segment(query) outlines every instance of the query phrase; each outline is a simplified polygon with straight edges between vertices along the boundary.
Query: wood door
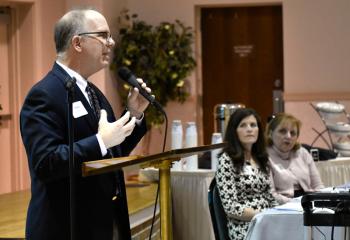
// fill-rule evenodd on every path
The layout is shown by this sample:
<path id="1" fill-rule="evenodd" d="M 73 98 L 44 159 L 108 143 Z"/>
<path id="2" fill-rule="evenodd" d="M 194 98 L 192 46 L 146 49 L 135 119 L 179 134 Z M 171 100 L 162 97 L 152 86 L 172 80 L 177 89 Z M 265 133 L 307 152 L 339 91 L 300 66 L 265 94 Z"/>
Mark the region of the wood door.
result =
<path id="1" fill-rule="evenodd" d="M 260 6 L 256 7 L 236 7 L 214 8 L 205 8 L 201 9 L 202 55 L 203 97 L 203 122 L 204 144 L 210 144 L 211 135 L 214 130 L 214 105 L 222 103 L 242 103 L 247 107 L 253 108 L 261 115 L 264 125 L 269 116 L 273 114 L 273 90 L 283 90 L 283 50 L 282 27 L 282 6 Z"/>
<path id="2" fill-rule="evenodd" d="M 9 57 L 9 25 L 10 21 L 9 16 L 7 12 L 7 8 L 0 8 L 0 152 L 1 156 L 0 165 L 0 194 L 10 192 L 13 190 L 14 181 L 13 180 L 13 167 L 15 163 L 14 159 L 12 157 L 12 152 L 15 148 L 13 139 L 14 133 L 14 123 L 11 117 L 10 87 Z"/>

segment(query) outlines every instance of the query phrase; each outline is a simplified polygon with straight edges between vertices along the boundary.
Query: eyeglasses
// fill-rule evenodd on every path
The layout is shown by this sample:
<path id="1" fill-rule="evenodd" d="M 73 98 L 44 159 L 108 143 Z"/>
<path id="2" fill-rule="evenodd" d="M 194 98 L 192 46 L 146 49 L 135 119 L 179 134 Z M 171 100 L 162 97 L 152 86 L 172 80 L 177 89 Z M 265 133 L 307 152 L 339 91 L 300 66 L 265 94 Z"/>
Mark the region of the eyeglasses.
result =
<path id="1" fill-rule="evenodd" d="M 113 39 L 112 38 L 111 33 L 107 31 L 97 31 L 95 32 L 85 32 L 77 34 L 78 36 L 89 35 L 97 35 L 98 37 L 102 37 L 106 42 L 108 44 L 112 44 Z"/>

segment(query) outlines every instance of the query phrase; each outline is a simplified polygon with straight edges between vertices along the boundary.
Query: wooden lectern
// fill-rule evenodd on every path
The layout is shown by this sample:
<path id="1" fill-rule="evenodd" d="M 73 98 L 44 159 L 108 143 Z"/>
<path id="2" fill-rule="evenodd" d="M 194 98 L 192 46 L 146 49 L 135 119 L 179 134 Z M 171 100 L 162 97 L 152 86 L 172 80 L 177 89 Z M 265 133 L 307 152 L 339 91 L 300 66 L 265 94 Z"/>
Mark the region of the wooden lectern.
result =
<path id="1" fill-rule="evenodd" d="M 162 240 L 172 240 L 171 209 L 171 202 L 170 179 L 170 169 L 173 161 L 177 161 L 182 158 L 212 150 L 225 147 L 227 143 L 218 143 L 220 144 L 206 145 L 197 147 L 178 149 L 176 149 L 165 152 L 147 156 L 132 156 L 94 161 L 84 162 L 82 166 L 82 173 L 84 177 L 110 172 L 131 165 L 139 165 L 143 168 L 152 166 L 159 169 L 160 193 L 160 210 L 161 232 L 161 236 Z"/>

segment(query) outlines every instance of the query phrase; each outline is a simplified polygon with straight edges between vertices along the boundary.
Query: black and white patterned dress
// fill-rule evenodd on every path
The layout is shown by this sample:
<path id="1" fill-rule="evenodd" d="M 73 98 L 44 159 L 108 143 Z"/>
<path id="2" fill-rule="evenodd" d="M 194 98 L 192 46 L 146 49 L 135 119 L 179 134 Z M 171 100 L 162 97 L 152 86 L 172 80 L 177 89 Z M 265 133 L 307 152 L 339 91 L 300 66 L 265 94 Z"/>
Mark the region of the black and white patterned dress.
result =
<path id="1" fill-rule="evenodd" d="M 242 171 L 239 173 L 234 169 L 233 164 L 229 156 L 225 153 L 220 156 L 218 168 L 215 176 L 222 204 L 228 217 L 228 227 L 229 235 L 231 240 L 242 240 L 245 238 L 250 222 L 245 221 L 241 221 L 232 217 L 232 215 L 236 215 L 240 216 L 243 214 L 244 208 L 252 208 L 256 210 L 261 210 L 275 206 L 277 203 L 271 193 L 269 175 L 263 172 L 258 169 L 247 164 L 244 165 Z"/>

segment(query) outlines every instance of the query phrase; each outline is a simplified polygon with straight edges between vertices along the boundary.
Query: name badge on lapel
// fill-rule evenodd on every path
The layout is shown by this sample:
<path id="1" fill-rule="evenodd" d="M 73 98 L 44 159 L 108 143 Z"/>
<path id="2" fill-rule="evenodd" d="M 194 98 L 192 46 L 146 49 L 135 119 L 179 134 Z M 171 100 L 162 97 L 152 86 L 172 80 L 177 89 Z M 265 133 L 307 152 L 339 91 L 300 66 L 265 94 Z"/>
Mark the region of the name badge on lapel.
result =
<path id="1" fill-rule="evenodd" d="M 87 110 L 84 107 L 81 101 L 77 101 L 72 104 L 73 112 L 73 116 L 74 118 L 78 118 L 88 114 Z"/>

